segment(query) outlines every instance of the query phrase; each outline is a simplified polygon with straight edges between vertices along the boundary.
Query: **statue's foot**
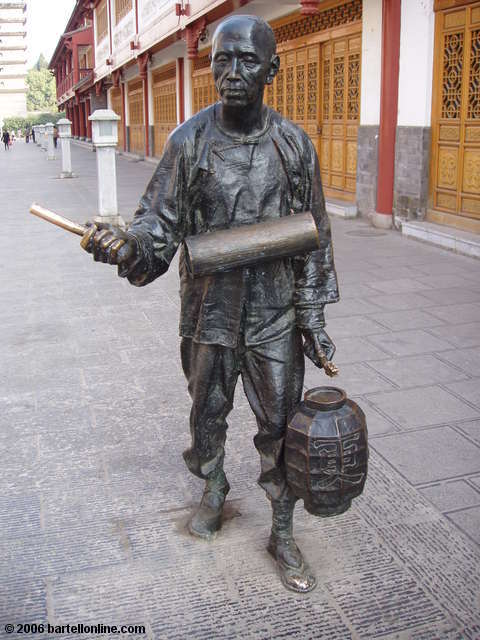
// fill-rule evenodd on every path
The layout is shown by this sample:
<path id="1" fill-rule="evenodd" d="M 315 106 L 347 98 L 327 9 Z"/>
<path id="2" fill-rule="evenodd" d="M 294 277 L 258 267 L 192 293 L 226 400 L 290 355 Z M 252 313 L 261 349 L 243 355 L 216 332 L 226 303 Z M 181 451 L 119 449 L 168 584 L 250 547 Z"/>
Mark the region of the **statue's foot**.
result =
<path id="1" fill-rule="evenodd" d="M 191 535 L 202 538 L 206 540 L 213 540 L 221 527 L 222 521 L 222 515 L 225 498 L 225 493 L 205 489 L 199 506 L 191 518 L 188 524 L 188 529 Z"/>
<path id="2" fill-rule="evenodd" d="M 276 560 L 282 582 L 286 588 L 299 593 L 306 593 L 311 591 L 317 586 L 317 580 L 305 560 L 293 537 L 287 538 L 278 537 L 272 534 L 267 548 L 269 552 Z"/>

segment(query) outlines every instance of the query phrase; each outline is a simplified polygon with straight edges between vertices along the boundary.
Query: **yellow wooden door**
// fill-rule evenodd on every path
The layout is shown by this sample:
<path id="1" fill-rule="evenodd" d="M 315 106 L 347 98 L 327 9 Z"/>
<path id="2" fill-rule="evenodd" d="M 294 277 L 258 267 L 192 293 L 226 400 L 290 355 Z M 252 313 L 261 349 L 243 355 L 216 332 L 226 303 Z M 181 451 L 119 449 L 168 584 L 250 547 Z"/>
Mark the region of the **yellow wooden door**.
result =
<path id="1" fill-rule="evenodd" d="M 122 97 L 122 92 L 120 88 L 113 88 L 111 94 L 111 104 L 112 110 L 121 118 L 118 122 L 118 142 L 117 147 L 120 151 L 124 149 L 124 124 L 123 120 Z"/>
<path id="2" fill-rule="evenodd" d="M 152 76 L 153 84 L 153 104 L 154 126 L 154 144 L 153 155 L 158 157 L 162 154 L 164 146 L 169 134 L 177 125 L 176 75 L 176 64 L 172 63 L 161 68 L 155 71 Z"/>
<path id="3" fill-rule="evenodd" d="M 140 155 L 145 155 L 145 140 L 144 117 L 143 90 L 143 84 L 142 80 L 137 80 L 129 83 L 128 88 L 129 123 L 130 141 L 130 146 L 129 151 Z"/>
<path id="4" fill-rule="evenodd" d="M 205 53 L 203 51 L 201 56 L 194 60 L 192 68 L 192 82 L 193 104 L 193 114 L 214 103 L 218 100 L 217 94 L 212 74 L 210 67 L 209 52 Z"/>
<path id="5" fill-rule="evenodd" d="M 441 221 L 479 231 L 480 211 L 480 2 L 461 9 L 439 12 L 436 19 L 436 31 L 433 108 L 432 123 L 431 205 L 435 211 L 446 213 Z"/>
<path id="6" fill-rule="evenodd" d="M 356 189 L 357 140 L 360 112 L 360 82 L 361 36 L 357 34 L 346 38 L 335 39 L 322 45 L 322 97 L 320 161 L 323 184 L 326 195 L 335 198 L 354 201 Z"/>

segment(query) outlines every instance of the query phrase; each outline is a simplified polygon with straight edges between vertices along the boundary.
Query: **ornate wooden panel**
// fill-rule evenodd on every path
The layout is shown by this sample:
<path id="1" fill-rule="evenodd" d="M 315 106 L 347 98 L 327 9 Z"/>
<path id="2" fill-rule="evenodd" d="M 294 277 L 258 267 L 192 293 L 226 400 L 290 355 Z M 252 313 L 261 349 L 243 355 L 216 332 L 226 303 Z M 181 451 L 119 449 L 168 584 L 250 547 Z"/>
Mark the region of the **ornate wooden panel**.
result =
<path id="1" fill-rule="evenodd" d="M 111 91 L 111 107 L 114 112 L 120 117 L 120 121 L 118 121 L 118 142 L 117 147 L 120 151 L 124 149 L 124 128 L 122 102 L 122 93 L 120 88 L 113 88 Z"/>
<path id="2" fill-rule="evenodd" d="M 209 50 L 194 60 L 192 67 L 192 82 L 193 104 L 192 113 L 195 113 L 215 102 L 218 99 L 210 67 Z"/>
<path id="3" fill-rule="evenodd" d="M 436 20 L 436 28 L 434 86 L 434 99 L 432 117 L 432 139 L 431 206 L 436 210 L 441 210 L 458 216 L 480 219 L 480 1 L 472 5 L 438 13 Z"/>
<path id="4" fill-rule="evenodd" d="M 153 72 L 152 76 L 153 88 L 153 105 L 154 127 L 154 146 L 153 153 L 156 157 L 161 155 L 166 141 L 169 134 L 177 125 L 176 75 L 176 63 L 164 66 Z"/>
<path id="5" fill-rule="evenodd" d="M 129 118 L 130 152 L 144 155 L 145 151 L 144 107 L 143 100 L 143 84 L 142 80 L 136 80 L 128 83 L 128 98 Z"/>

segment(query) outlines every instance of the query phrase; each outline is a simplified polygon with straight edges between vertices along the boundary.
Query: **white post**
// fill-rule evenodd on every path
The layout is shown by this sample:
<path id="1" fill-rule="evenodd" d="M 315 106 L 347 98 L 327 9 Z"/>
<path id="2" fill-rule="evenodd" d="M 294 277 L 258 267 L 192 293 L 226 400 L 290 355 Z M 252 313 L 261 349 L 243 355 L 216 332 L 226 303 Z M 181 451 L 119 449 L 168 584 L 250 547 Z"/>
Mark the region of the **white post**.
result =
<path id="1" fill-rule="evenodd" d="M 34 130 L 35 128 L 35 142 L 37 146 L 40 146 L 41 144 L 40 133 L 40 129 L 39 125 L 35 125 Z"/>
<path id="2" fill-rule="evenodd" d="M 54 141 L 53 137 L 54 137 L 54 124 L 50 122 L 46 124 L 47 150 L 47 160 L 55 160 Z"/>
<path id="3" fill-rule="evenodd" d="M 43 125 L 39 125 L 39 134 L 40 146 L 42 150 L 46 150 L 46 136 L 45 125 L 41 124 Z"/>
<path id="4" fill-rule="evenodd" d="M 71 140 L 71 121 L 65 118 L 58 120 L 57 125 L 61 144 L 62 156 L 62 170 L 59 178 L 70 178 L 74 177 L 72 172 L 70 138 Z"/>
<path id="5" fill-rule="evenodd" d="M 98 189 L 99 217 L 95 220 L 124 226 L 124 222 L 118 214 L 116 168 L 116 148 L 118 140 L 118 122 L 120 118 L 114 111 L 107 109 L 98 109 L 88 118 L 92 123 L 92 140 L 96 151 L 97 163 Z"/>

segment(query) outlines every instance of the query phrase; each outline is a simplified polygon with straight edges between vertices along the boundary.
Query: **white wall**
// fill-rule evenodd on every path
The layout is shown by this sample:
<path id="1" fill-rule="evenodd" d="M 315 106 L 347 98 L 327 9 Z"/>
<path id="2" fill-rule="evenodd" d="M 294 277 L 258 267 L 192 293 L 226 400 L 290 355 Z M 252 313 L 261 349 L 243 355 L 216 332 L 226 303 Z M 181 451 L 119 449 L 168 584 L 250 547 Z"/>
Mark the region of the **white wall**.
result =
<path id="1" fill-rule="evenodd" d="M 361 100 L 360 125 L 378 125 L 380 121 L 381 62 L 382 26 L 382 0 L 363 0 L 362 27 L 362 52 L 361 75 Z M 416 4 L 418 0 L 405 0 L 411 4 Z"/>
<path id="2" fill-rule="evenodd" d="M 399 86 L 398 111 L 398 126 L 430 126 L 431 116 L 432 84 L 434 44 L 434 21 L 433 0 L 402 0 Z"/>

